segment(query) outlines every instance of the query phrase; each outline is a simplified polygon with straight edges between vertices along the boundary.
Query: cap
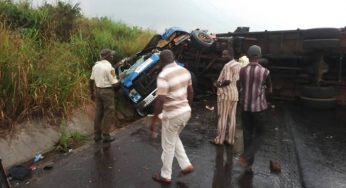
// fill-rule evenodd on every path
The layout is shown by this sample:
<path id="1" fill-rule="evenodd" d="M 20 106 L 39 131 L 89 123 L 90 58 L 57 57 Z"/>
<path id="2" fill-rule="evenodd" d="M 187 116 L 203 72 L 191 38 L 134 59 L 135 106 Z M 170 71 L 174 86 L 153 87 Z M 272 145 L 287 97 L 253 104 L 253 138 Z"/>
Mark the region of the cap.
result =
<path id="1" fill-rule="evenodd" d="M 259 58 L 261 57 L 261 49 L 260 47 L 256 45 L 251 45 L 253 46 L 250 46 L 247 52 L 247 56 L 250 58 L 256 57 Z"/>
<path id="2" fill-rule="evenodd" d="M 115 53 L 115 51 L 108 49 L 102 49 L 100 53 L 101 58 L 106 58 L 111 55 L 114 55 Z"/>

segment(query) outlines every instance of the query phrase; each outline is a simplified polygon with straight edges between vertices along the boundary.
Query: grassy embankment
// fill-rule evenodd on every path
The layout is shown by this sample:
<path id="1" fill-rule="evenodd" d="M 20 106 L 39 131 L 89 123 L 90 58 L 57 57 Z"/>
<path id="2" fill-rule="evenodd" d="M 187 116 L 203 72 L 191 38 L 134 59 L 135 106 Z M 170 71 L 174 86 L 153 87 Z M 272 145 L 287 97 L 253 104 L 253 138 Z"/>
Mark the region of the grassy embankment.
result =
<path id="1" fill-rule="evenodd" d="M 72 109 L 79 107 L 89 101 L 87 87 L 91 67 L 98 58 L 98 52 L 103 48 L 112 48 L 118 52 L 116 60 L 132 54 L 140 50 L 152 36 L 153 32 L 136 27 L 130 27 L 123 23 L 114 22 L 107 18 L 87 18 L 82 15 L 79 6 L 61 2 L 53 5 L 46 4 L 34 9 L 29 3 L 11 3 L 10 1 L 0 0 L 0 134 L 15 129 L 19 122 L 31 117 L 46 117 L 56 124 L 55 120 L 59 117 L 63 118 L 68 116 Z"/>

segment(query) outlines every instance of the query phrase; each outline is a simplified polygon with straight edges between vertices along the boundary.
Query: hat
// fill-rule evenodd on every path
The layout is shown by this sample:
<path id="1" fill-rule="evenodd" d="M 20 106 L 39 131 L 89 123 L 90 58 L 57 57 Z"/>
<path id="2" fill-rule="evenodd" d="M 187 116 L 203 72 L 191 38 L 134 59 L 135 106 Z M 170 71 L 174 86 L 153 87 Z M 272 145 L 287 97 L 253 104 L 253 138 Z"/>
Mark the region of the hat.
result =
<path id="1" fill-rule="evenodd" d="M 102 49 L 100 53 L 100 57 L 102 58 L 106 58 L 111 55 L 114 55 L 115 53 L 115 51 L 108 49 Z"/>
<path id="2" fill-rule="evenodd" d="M 260 58 L 261 56 L 261 49 L 260 47 L 256 45 L 251 45 L 253 46 L 250 46 L 247 52 L 247 56 L 250 58 L 257 57 L 255 58 Z"/>

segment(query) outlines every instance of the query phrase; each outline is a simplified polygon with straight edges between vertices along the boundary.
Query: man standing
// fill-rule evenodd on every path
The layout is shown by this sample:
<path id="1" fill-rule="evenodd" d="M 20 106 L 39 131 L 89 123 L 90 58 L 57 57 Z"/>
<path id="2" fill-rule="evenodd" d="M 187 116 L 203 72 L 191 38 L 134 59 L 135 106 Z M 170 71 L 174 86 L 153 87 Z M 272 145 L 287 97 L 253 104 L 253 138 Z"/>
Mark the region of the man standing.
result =
<path id="1" fill-rule="evenodd" d="M 163 164 L 161 169 L 161 173 L 154 175 L 153 179 L 158 182 L 167 184 L 171 183 L 171 179 L 173 158 L 176 157 L 177 160 L 181 169 L 180 175 L 182 176 L 193 172 L 193 168 L 187 156 L 183 145 L 179 137 L 179 135 L 189 120 L 191 115 L 191 109 L 190 104 L 192 103 L 193 95 L 191 76 L 188 70 L 178 65 L 174 60 L 174 55 L 172 51 L 168 50 L 163 50 L 160 54 L 160 61 L 164 67 L 157 77 L 157 95 L 154 112 L 154 115 L 151 122 L 151 130 L 156 131 L 156 123 L 158 119 L 158 115 L 162 112 L 162 130 L 161 141 L 163 152 L 161 156 Z"/>
<path id="2" fill-rule="evenodd" d="M 222 70 L 216 83 L 217 91 L 217 108 L 218 118 L 217 135 L 215 139 L 211 143 L 218 145 L 225 143 L 225 144 L 232 145 L 234 144 L 234 140 L 236 123 L 236 112 L 238 97 L 237 82 L 239 79 L 239 72 L 242 66 L 238 62 L 234 60 L 233 55 L 233 49 L 226 49 L 228 50 L 223 50 L 222 54 L 222 58 L 229 62 L 223 66 Z"/>
<path id="3" fill-rule="evenodd" d="M 269 70 L 261 66 L 258 61 L 261 56 L 261 49 L 258 45 L 254 45 L 249 47 L 248 51 L 248 55 L 250 62 L 248 65 L 241 69 L 240 74 L 240 78 L 241 92 L 243 96 L 242 101 L 243 99 L 242 108 L 243 109 L 242 116 L 243 127 L 244 147 L 244 151 L 240 158 L 239 164 L 243 167 L 248 171 L 250 171 L 255 158 L 255 154 L 259 147 L 262 140 L 263 128 L 265 121 L 265 111 L 268 107 L 266 99 L 266 89 L 270 94 L 272 91 L 272 87 L 271 80 L 269 74 Z"/>
<path id="4" fill-rule="evenodd" d="M 92 72 L 89 83 L 91 98 L 94 102 L 96 99 L 96 113 L 94 123 L 94 138 L 95 142 L 99 142 L 103 139 L 103 143 L 111 142 L 115 139 L 110 136 L 110 130 L 113 123 L 115 106 L 114 105 L 114 91 L 119 88 L 119 83 L 117 79 L 115 74 L 115 70 L 112 66 L 110 62 L 113 60 L 113 56 L 115 52 L 109 49 L 103 49 L 100 53 L 101 60 L 95 63 L 92 69 Z"/>

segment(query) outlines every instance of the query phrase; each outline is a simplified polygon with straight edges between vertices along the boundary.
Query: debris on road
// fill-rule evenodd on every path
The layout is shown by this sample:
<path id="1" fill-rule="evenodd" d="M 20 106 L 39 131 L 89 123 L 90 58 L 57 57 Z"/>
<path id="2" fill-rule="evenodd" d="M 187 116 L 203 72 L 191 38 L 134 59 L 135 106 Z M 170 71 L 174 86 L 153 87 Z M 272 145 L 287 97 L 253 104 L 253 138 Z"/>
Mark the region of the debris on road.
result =
<path id="1" fill-rule="evenodd" d="M 214 106 L 212 106 L 206 105 L 205 108 L 211 111 L 215 110 L 214 109 Z"/>
<path id="2" fill-rule="evenodd" d="M 281 173 L 281 163 L 277 161 L 270 160 L 270 169 L 271 173 Z"/>

